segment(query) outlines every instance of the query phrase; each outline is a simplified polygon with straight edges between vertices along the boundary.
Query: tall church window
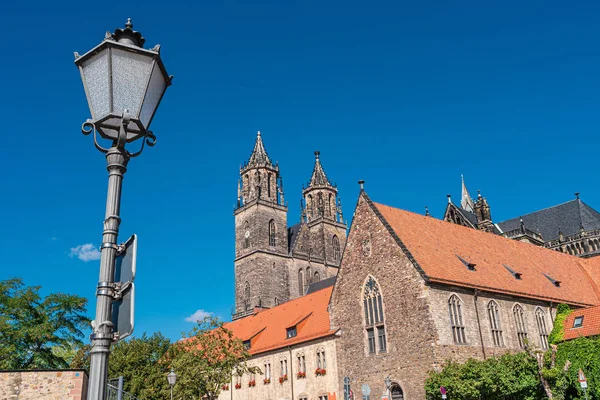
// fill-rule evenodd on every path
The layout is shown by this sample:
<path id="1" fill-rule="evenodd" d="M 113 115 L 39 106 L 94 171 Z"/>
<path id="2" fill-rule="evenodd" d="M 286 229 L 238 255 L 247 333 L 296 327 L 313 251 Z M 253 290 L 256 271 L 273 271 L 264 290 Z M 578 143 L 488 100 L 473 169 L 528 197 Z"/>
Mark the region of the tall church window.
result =
<path id="1" fill-rule="evenodd" d="M 537 324 L 538 330 L 540 337 L 540 347 L 545 350 L 548 349 L 548 332 L 546 327 L 546 323 L 545 312 L 538 306 L 535 313 Z"/>
<path id="2" fill-rule="evenodd" d="M 298 292 L 300 296 L 304 295 L 304 273 L 303 269 L 300 269 L 298 272 Z"/>
<path id="3" fill-rule="evenodd" d="M 320 191 L 318 194 L 318 210 L 319 216 L 323 216 L 324 214 L 324 204 L 323 195 Z"/>
<path id="4" fill-rule="evenodd" d="M 306 269 L 306 284 L 307 288 L 312 282 L 311 269 L 312 268 L 308 267 Z"/>
<path id="5" fill-rule="evenodd" d="M 271 196 L 271 175 L 269 172 L 267 175 L 267 185 L 268 197 L 270 200 Z"/>
<path id="6" fill-rule="evenodd" d="M 269 223 L 269 246 L 273 246 L 272 247 L 276 245 L 275 227 L 275 223 L 274 220 L 270 220 Z"/>
<path id="7" fill-rule="evenodd" d="M 462 303 L 458 296 L 452 295 L 449 299 L 448 304 L 450 320 L 453 338 L 454 343 L 459 344 L 466 344 L 465 327 L 463 322 L 462 311 Z"/>
<path id="8" fill-rule="evenodd" d="M 314 276 L 314 282 L 319 282 L 320 280 L 320 276 L 318 271 L 315 271 Z"/>
<path id="9" fill-rule="evenodd" d="M 502 331 L 500 321 L 499 305 L 493 300 L 488 303 L 488 314 L 492 335 L 493 341 L 495 346 L 500 347 L 504 346 Z"/>
<path id="10" fill-rule="evenodd" d="M 249 282 L 246 281 L 245 283 L 244 290 L 244 298 L 245 310 L 249 310 L 251 306 L 250 305 L 250 296 L 251 298 L 250 291 L 250 286 Z"/>
<path id="11" fill-rule="evenodd" d="M 385 328 L 382 295 L 378 285 L 373 277 L 369 276 L 366 281 L 363 288 L 363 301 L 365 328 L 367 340 L 367 351 L 372 354 L 385 352 L 387 348 L 386 341 L 386 333 Z"/>
<path id="12" fill-rule="evenodd" d="M 250 244 L 249 239 L 250 236 L 249 225 L 248 221 L 245 221 L 244 224 L 244 233 L 243 231 L 244 237 L 244 243 L 243 247 L 245 248 L 249 248 Z"/>
<path id="13" fill-rule="evenodd" d="M 334 235 L 332 238 L 333 255 L 333 259 L 336 261 L 340 259 L 340 244 L 337 235 Z"/>
<path id="14" fill-rule="evenodd" d="M 524 315 L 524 311 L 522 307 L 517 303 L 513 308 L 513 312 L 514 316 L 517 333 L 519 344 L 521 348 L 525 348 L 527 344 L 527 333 Z"/>

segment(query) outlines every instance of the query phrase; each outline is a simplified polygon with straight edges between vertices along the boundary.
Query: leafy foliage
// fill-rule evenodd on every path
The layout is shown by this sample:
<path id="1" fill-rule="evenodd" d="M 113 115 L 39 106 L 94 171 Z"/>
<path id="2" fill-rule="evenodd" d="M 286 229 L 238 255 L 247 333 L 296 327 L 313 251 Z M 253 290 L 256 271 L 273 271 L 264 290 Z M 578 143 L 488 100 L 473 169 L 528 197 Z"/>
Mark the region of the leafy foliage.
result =
<path id="1" fill-rule="evenodd" d="M 83 332 L 89 324 L 89 319 L 85 316 L 87 299 L 78 296 L 60 293 L 54 293 L 42 298 L 39 293 L 40 286 L 24 286 L 22 279 L 18 278 L 0 281 L 0 369 L 29 369 L 62 368 L 68 367 L 70 359 L 73 355 L 72 348 L 82 345 Z"/>
<path id="2" fill-rule="evenodd" d="M 171 344 L 170 340 L 160 333 L 155 333 L 151 336 L 144 334 L 140 337 L 135 337 L 119 342 L 112 346 L 108 374 L 110 378 L 124 377 L 124 390 L 139 398 L 151 400 L 168 398 L 169 386 L 166 377 L 169 371 L 169 366 L 166 362 L 165 356 Z M 89 371 L 89 346 L 87 346 L 78 352 L 71 365 L 72 368 L 83 368 Z"/>
<path id="3" fill-rule="evenodd" d="M 448 392 L 448 398 L 466 400 L 478 399 L 495 400 L 540 400 L 545 398 L 537 373 L 537 365 L 535 360 L 526 353 L 505 354 L 498 358 L 491 358 L 485 361 L 471 359 L 463 364 L 451 362 L 445 365 L 440 373 L 431 373 L 425 384 L 427 399 L 439 399 L 439 386 L 447 387 Z"/>
<path id="4" fill-rule="evenodd" d="M 571 308 L 565 304 L 559 304 L 557 307 L 557 313 L 555 319 L 554 326 L 548 338 L 549 342 L 553 344 L 557 344 L 563 340 L 564 336 L 564 321 L 568 316 L 571 312 Z"/>
<path id="5" fill-rule="evenodd" d="M 232 331 L 226 329 L 218 319 L 208 317 L 203 320 L 191 331 L 183 335 L 183 339 L 171 347 L 168 354 L 168 359 L 178 376 L 174 391 L 177 396 L 189 399 L 194 399 L 205 396 L 209 399 L 217 398 L 223 385 L 230 383 L 232 375 L 236 373 L 240 375 L 247 373 L 262 373 L 257 367 L 249 367 L 245 362 L 250 356 L 240 339 L 234 337 Z"/>
<path id="6" fill-rule="evenodd" d="M 580 367 L 585 373 L 588 381 L 587 400 L 600 400 L 600 337 L 588 338 L 580 338 L 563 342 L 563 321 L 571 311 L 567 305 L 559 305 L 550 342 L 555 343 L 545 354 L 538 350 L 529 349 L 525 352 L 504 355 L 497 358 L 492 358 L 482 361 L 470 359 L 463 364 L 448 361 L 438 373 L 431 371 L 425 385 L 427 399 L 439 399 L 439 386 L 445 386 L 448 390 L 448 399 L 473 400 L 477 399 L 496 400 L 515 400 L 520 399 L 531 400 L 546 399 L 550 397 L 554 400 L 584 400 L 584 395 L 577 378 Z M 547 385 L 548 391 L 547 395 L 542 382 Z"/>

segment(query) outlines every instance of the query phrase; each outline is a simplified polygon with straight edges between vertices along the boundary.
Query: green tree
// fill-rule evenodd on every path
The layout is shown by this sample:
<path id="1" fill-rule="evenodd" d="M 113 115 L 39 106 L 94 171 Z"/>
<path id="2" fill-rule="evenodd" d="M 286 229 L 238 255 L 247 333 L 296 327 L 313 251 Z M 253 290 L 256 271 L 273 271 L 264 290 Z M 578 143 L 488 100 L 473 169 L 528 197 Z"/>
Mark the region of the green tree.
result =
<path id="1" fill-rule="evenodd" d="M 169 366 L 165 357 L 171 344 L 170 340 L 159 332 L 149 336 L 145 333 L 141 336 L 121 341 L 111 347 L 111 354 L 109 360 L 109 378 L 124 377 L 124 390 L 141 399 L 150 400 L 161 400 L 168 397 L 169 386 L 166 377 L 169 371 Z M 71 365 L 72 368 L 81 368 L 89 370 L 89 345 L 78 352 Z"/>
<path id="2" fill-rule="evenodd" d="M 0 369 L 28 369 L 61 368 L 68 367 L 70 355 L 62 350 L 75 346 L 83 345 L 81 340 L 84 336 L 84 331 L 89 324 L 89 319 L 85 316 L 87 299 L 78 296 L 60 293 L 49 294 L 44 299 L 39 295 L 40 286 L 25 286 L 21 278 L 8 279 L 0 282 Z"/>
<path id="3" fill-rule="evenodd" d="M 170 349 L 168 359 L 178 376 L 174 391 L 179 396 L 189 399 L 198 399 L 204 396 L 211 400 L 217 398 L 223 385 L 230 383 L 232 375 L 236 373 L 240 375 L 247 373 L 261 373 L 260 369 L 248 366 L 246 362 L 250 355 L 241 340 L 233 336 L 233 332 L 224 327 L 218 319 L 207 317 L 188 333 L 183 333 L 183 340 L 173 345 Z"/>

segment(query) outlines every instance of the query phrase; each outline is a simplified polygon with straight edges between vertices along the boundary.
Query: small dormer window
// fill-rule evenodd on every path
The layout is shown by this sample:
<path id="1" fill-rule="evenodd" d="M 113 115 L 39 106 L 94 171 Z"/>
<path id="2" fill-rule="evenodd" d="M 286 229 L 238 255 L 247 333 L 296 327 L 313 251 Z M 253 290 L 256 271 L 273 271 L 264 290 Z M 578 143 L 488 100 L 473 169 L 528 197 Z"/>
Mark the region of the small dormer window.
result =
<path id="1" fill-rule="evenodd" d="M 556 287 L 560 287 L 561 282 L 553 278 L 547 274 L 542 274 Z"/>
<path id="2" fill-rule="evenodd" d="M 582 327 L 583 323 L 584 316 L 578 316 L 574 318 L 573 328 L 578 328 Z"/>
<path id="3" fill-rule="evenodd" d="M 296 326 L 292 326 L 294 327 L 287 328 L 286 331 L 286 337 L 289 339 L 297 336 L 297 330 Z"/>
<path id="4" fill-rule="evenodd" d="M 518 272 L 515 271 L 506 265 L 504 263 L 503 266 L 512 274 L 515 279 L 520 280 L 521 280 L 522 274 Z"/>
<path id="5" fill-rule="evenodd" d="M 244 341 L 243 342 L 243 346 L 245 350 L 249 350 L 251 347 L 251 340 L 246 340 Z"/>
<path id="6" fill-rule="evenodd" d="M 468 261 L 457 255 L 455 256 L 471 271 L 476 271 L 475 267 L 476 265 L 477 264 Z"/>

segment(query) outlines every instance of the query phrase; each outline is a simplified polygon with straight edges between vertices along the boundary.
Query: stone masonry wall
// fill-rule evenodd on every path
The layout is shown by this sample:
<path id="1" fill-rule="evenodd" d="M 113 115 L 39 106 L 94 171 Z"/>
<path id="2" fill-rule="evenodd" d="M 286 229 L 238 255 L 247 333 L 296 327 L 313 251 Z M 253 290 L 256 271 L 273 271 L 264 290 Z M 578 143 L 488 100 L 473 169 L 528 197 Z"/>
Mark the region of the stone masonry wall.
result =
<path id="1" fill-rule="evenodd" d="M 0 371 L 0 400 L 85 400 L 87 397 L 87 374 L 82 370 L 58 370 L 56 371 Z"/>
<path id="2" fill-rule="evenodd" d="M 434 347 L 436 339 L 436 331 L 428 301 L 428 288 L 418 272 L 361 195 L 357 207 L 331 302 L 331 315 L 333 328 L 341 328 L 341 335 L 337 342 L 339 366 L 339 384 L 341 388 L 343 376 L 350 376 L 353 393 L 360 394 L 361 385 L 367 383 L 371 388 L 371 399 L 381 398 L 385 389 L 384 381 L 387 376 L 402 388 L 405 400 L 424 399 L 423 385 L 428 371 L 435 366 Z M 369 354 L 364 321 L 362 299 L 363 287 L 368 275 L 374 276 L 382 293 L 387 343 L 387 353 Z"/>
<path id="3" fill-rule="evenodd" d="M 521 350 L 518 340 L 513 308 L 516 304 L 520 304 L 524 311 L 524 319 L 529 343 L 535 347 L 541 348 L 540 334 L 537 324 L 535 313 L 538 307 L 545 313 L 546 333 L 549 334 L 552 328 L 556 310 L 547 302 L 531 300 L 487 292 L 479 292 L 475 302 L 474 290 L 447 286 L 436 285 L 431 288 L 429 295 L 432 313 L 438 317 L 434 319 L 438 334 L 438 340 L 436 344 L 436 354 L 437 362 L 440 363 L 450 358 L 461 363 L 470 357 L 482 359 L 485 351 L 485 357 L 496 356 L 509 352 L 517 352 Z M 448 309 L 448 300 L 453 293 L 457 295 L 462 303 L 461 309 L 465 327 L 466 345 L 454 345 L 453 340 Z M 493 340 L 488 312 L 488 305 L 493 299 L 498 305 L 500 316 L 500 327 L 502 331 L 503 346 L 495 346 Z M 479 316 L 479 325 L 475 309 L 476 303 Z M 483 350 L 481 344 L 483 339 Z"/>
<path id="4" fill-rule="evenodd" d="M 336 349 L 335 342 L 337 337 L 332 336 L 293 346 L 291 349 L 285 348 L 275 350 L 252 357 L 248 362 L 249 366 L 258 367 L 262 373 L 254 375 L 255 385 L 251 388 L 248 384 L 251 378 L 249 374 L 243 375 L 239 380 L 241 388 L 235 389 L 236 377 L 232 379 L 226 390 L 222 390 L 217 400 L 296 400 L 300 398 L 314 399 L 326 394 L 329 400 L 343 399 L 343 396 L 339 394 Z M 326 359 L 326 374 L 322 376 L 316 376 L 317 361 L 316 356 L 317 350 L 324 351 Z M 304 355 L 306 366 L 306 378 L 298 378 L 298 355 Z M 280 384 L 279 379 L 281 375 L 281 360 L 287 360 L 288 380 Z M 271 371 L 270 382 L 265 384 L 265 364 L 270 364 Z"/>

